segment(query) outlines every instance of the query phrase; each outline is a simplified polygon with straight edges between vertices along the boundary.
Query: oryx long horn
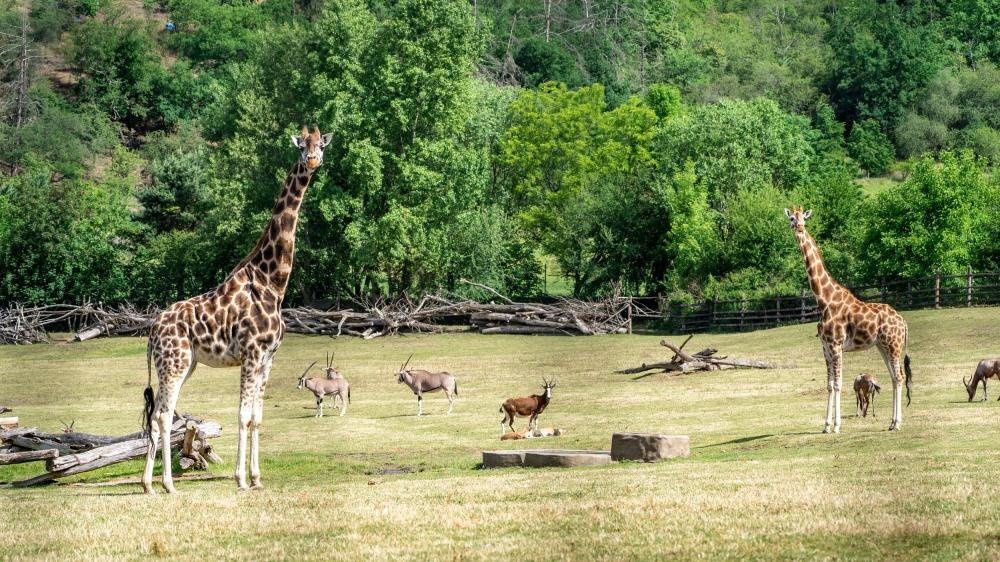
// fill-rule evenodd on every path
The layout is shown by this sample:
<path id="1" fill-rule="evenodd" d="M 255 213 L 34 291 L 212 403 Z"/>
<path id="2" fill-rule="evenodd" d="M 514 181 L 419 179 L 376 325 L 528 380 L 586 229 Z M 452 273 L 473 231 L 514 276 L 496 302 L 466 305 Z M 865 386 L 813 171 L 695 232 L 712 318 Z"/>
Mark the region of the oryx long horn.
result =
<path id="1" fill-rule="evenodd" d="M 969 383 L 967 382 L 965 377 L 963 377 L 963 383 L 966 388 L 967 389 L 968 389 Z"/>
<path id="2" fill-rule="evenodd" d="M 300 378 L 305 376 L 309 371 L 316 363 L 316 361 L 313 361 L 307 368 L 300 377 Z"/>
<path id="3" fill-rule="evenodd" d="M 408 364 L 413 355 L 413 353 L 411 353 L 407 360 L 401 365 L 400 370 L 401 371 L 405 370 L 404 369 Z"/>
<path id="4" fill-rule="evenodd" d="M 331 359 L 330 354 L 328 351 L 326 354 L 326 367 L 329 368 L 331 364 Z"/>

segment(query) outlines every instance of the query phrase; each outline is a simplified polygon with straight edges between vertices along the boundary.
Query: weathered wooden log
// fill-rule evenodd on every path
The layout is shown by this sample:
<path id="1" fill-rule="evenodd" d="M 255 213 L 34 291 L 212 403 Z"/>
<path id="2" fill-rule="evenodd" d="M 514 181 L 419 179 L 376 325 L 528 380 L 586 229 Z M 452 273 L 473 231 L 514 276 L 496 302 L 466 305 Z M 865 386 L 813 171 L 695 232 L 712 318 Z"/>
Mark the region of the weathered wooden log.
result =
<path id="1" fill-rule="evenodd" d="M 565 335 L 571 333 L 561 329 L 531 326 L 511 325 L 506 325 L 482 329 L 481 334 L 537 334 L 560 335 Z"/>
<path id="2" fill-rule="evenodd" d="M 15 428 L 4 430 L 0 430 L 0 442 L 12 440 L 15 437 L 23 435 L 30 434 L 37 431 L 37 428 L 29 427 L 31 428 Z"/>
<path id="3" fill-rule="evenodd" d="M 40 460 L 53 459 L 59 455 L 58 451 L 51 449 L 38 451 L 30 451 L 15 453 L 0 453 L 0 465 L 12 464 L 36 461 Z"/>
<path id="4" fill-rule="evenodd" d="M 22 448 L 36 451 L 47 450 L 54 450 L 58 451 L 60 455 L 68 455 L 75 452 L 69 445 L 49 440 L 44 440 L 36 437 L 32 434 L 14 436 L 8 440 L 13 444 Z"/>
<path id="5" fill-rule="evenodd" d="M 18 427 L 19 418 L 16 416 L 11 417 L 4 417 L 0 418 L 0 429 L 13 429 Z"/>
<path id="6" fill-rule="evenodd" d="M 85 452 L 57 457 L 46 462 L 48 472 L 26 480 L 14 482 L 14 487 L 25 487 L 51 481 L 60 478 L 93 470 L 142 456 L 146 453 L 149 441 L 146 437 L 96 448 Z M 170 442 L 173 447 L 179 445 L 184 441 L 187 420 L 178 420 L 172 427 Z M 217 422 L 207 421 L 201 423 L 199 428 L 208 439 L 221 436 L 221 427 Z"/>

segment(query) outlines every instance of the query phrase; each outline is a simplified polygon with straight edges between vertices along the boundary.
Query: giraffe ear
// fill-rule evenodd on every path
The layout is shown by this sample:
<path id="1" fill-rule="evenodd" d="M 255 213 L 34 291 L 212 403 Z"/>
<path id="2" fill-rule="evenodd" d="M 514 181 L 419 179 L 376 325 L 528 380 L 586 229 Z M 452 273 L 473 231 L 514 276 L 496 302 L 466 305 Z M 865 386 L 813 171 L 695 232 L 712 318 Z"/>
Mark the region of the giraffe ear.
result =
<path id="1" fill-rule="evenodd" d="M 320 146 L 321 148 L 327 146 L 332 140 L 333 133 L 326 133 L 321 136 L 320 142 Z"/>
<path id="2" fill-rule="evenodd" d="M 792 214 L 791 211 L 787 208 L 785 208 L 784 211 L 787 217 L 791 218 Z"/>
<path id="3" fill-rule="evenodd" d="M 291 136 L 291 140 L 293 144 L 296 148 L 304 148 L 304 143 L 301 137 L 297 136 Z"/>
<path id="4" fill-rule="evenodd" d="M 803 219 L 807 219 L 812 216 L 811 215 L 812 211 L 811 210 L 807 210 L 803 215 Z"/>

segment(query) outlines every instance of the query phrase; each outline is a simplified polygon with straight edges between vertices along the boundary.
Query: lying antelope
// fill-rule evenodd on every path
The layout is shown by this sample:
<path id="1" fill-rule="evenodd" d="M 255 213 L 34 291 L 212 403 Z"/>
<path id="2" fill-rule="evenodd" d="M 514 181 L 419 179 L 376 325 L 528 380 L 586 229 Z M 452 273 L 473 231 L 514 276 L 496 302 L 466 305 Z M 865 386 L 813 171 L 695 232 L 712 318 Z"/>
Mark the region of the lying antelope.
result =
<path id="1" fill-rule="evenodd" d="M 963 376 L 963 382 L 968 394 L 968 401 L 971 402 L 974 398 L 980 381 L 982 381 L 983 391 L 984 396 L 983 401 L 987 401 L 987 379 L 995 377 L 1000 379 L 1000 359 L 995 358 L 991 359 L 985 359 L 979 362 L 971 382 L 967 382 Z"/>
<path id="2" fill-rule="evenodd" d="M 529 417 L 528 428 L 537 427 L 537 419 L 547 406 L 551 398 L 551 391 L 556 383 L 547 381 L 543 377 L 543 394 L 507 399 L 500 407 L 500 413 L 505 414 L 501 422 L 501 434 L 504 434 L 504 426 L 509 427 L 510 431 L 514 433 L 513 424 L 515 416 L 524 417 Z"/>
<path id="3" fill-rule="evenodd" d="M 858 417 L 866 417 L 870 405 L 872 409 L 873 418 L 875 417 L 874 402 L 875 394 L 879 393 L 881 388 L 877 383 L 877 381 L 873 375 L 863 373 L 858 375 L 854 382 L 854 389 L 857 401 Z"/>
<path id="4" fill-rule="evenodd" d="M 315 360 L 298 379 L 297 389 L 306 388 L 315 394 L 317 407 L 316 417 L 323 417 L 323 398 L 328 395 L 340 396 L 341 400 L 341 408 L 340 415 L 343 416 L 350 401 L 350 386 L 345 378 L 339 377 L 335 379 L 323 378 L 306 378 L 307 373 L 316 364 Z"/>
<path id="5" fill-rule="evenodd" d="M 449 403 L 448 414 L 452 413 L 454 397 L 458 395 L 456 378 L 448 372 L 433 373 L 425 370 L 410 370 L 406 369 L 412 354 L 400 368 L 398 374 L 398 383 L 408 385 L 417 397 L 418 405 L 418 416 L 422 416 L 422 393 L 444 390 Z"/>

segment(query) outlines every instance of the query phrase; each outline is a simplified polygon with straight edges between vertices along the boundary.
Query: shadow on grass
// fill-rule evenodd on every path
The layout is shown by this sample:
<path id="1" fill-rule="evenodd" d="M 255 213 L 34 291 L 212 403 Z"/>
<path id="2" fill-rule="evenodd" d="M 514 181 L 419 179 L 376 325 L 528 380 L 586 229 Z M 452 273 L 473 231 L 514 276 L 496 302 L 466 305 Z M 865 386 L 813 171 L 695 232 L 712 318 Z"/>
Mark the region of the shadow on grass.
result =
<path id="1" fill-rule="evenodd" d="M 776 436 L 776 434 L 763 434 L 761 435 L 751 436 L 739 438 L 723 442 L 693 447 L 693 449 L 702 449 L 721 446 L 725 445 L 740 444 L 767 438 Z M 792 432 L 778 434 L 781 436 L 788 436 L 809 435 L 820 434 L 820 431 L 810 432 L 809 430 L 804 432 Z"/>

